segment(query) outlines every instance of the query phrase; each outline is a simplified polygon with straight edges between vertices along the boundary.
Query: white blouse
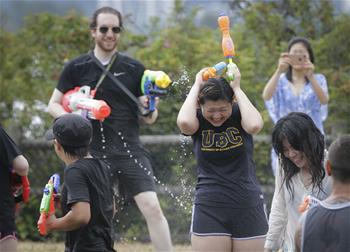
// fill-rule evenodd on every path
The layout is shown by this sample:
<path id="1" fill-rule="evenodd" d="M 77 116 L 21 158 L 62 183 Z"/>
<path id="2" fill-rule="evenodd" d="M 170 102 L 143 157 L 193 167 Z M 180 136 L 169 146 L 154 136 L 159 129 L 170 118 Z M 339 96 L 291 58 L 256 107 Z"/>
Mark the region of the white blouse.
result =
<path id="1" fill-rule="evenodd" d="M 313 191 L 311 186 L 305 188 L 300 172 L 293 176 L 291 180 L 291 184 L 294 189 L 294 198 L 292 198 L 284 183 L 281 189 L 282 180 L 281 173 L 281 169 L 277 169 L 275 181 L 275 189 L 271 207 L 271 210 L 269 218 L 269 229 L 265 243 L 265 247 L 274 251 L 282 248 L 289 252 L 295 251 L 294 241 L 294 237 L 299 218 L 300 218 L 301 214 L 298 209 L 299 205 L 303 202 L 304 196 L 310 195 L 320 200 L 326 199 L 331 192 L 332 178 L 326 175 L 322 183 L 324 192 L 319 192 L 316 187 Z"/>

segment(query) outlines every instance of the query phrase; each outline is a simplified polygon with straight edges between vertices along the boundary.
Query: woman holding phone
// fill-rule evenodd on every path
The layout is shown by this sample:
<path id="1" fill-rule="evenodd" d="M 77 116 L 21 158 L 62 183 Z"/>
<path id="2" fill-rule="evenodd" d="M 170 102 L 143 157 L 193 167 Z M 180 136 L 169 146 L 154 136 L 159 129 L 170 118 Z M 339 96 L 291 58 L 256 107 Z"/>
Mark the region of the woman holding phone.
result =
<path id="1" fill-rule="evenodd" d="M 269 114 L 274 124 L 282 117 L 292 112 L 303 112 L 310 116 L 322 134 L 324 134 L 323 121 L 327 118 L 328 110 L 327 104 L 329 100 L 327 82 L 324 75 L 314 73 L 314 64 L 315 60 L 312 48 L 310 43 L 306 38 L 296 37 L 290 40 L 287 53 L 282 53 L 278 63 L 277 68 L 265 87 L 262 95 Z M 278 163 L 276 155 L 273 150 L 271 153 L 272 165 L 272 169 L 275 174 Z"/>

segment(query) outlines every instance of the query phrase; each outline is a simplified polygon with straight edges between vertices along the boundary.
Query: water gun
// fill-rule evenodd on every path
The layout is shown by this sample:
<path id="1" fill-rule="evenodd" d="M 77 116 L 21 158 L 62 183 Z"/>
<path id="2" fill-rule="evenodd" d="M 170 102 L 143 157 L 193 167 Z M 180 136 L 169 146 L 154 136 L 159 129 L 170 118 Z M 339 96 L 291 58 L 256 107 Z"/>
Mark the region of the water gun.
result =
<path id="1" fill-rule="evenodd" d="M 11 185 L 13 193 L 14 198 L 16 203 L 24 202 L 24 203 L 28 202 L 30 195 L 30 185 L 29 180 L 27 176 L 21 176 L 16 173 L 17 172 L 12 171 L 11 178 Z"/>
<path id="2" fill-rule="evenodd" d="M 218 18 L 218 24 L 220 29 L 222 33 L 222 48 L 224 56 L 228 59 L 227 69 L 226 73 L 228 78 L 230 81 L 234 80 L 234 73 L 233 68 L 234 70 L 235 65 L 232 60 L 235 55 L 235 51 L 234 44 L 229 32 L 230 30 L 230 21 L 228 16 L 223 14 L 221 14 Z"/>
<path id="3" fill-rule="evenodd" d="M 217 77 L 215 76 L 220 76 L 224 71 L 226 68 L 226 63 L 224 62 L 220 62 L 211 67 L 210 67 L 203 72 L 202 77 L 203 80 L 206 81 L 210 78 Z"/>
<path id="4" fill-rule="evenodd" d="M 299 205 L 298 209 L 300 213 L 302 213 L 311 208 L 320 204 L 320 200 L 310 195 L 305 195 L 307 196 L 304 196 L 303 202 Z"/>
<path id="5" fill-rule="evenodd" d="M 43 195 L 40 206 L 40 216 L 37 225 L 40 235 L 44 236 L 47 235 L 46 225 L 46 221 L 48 217 L 55 213 L 54 199 L 57 195 L 60 184 L 60 178 L 58 174 L 53 174 L 50 178 L 48 182 L 43 190 Z"/>
<path id="6" fill-rule="evenodd" d="M 30 193 L 30 185 L 29 180 L 27 176 L 21 176 L 16 173 L 13 169 L 11 165 L 10 168 L 11 175 L 10 179 L 10 183 L 13 196 L 16 204 L 15 209 L 16 213 L 18 212 L 20 205 L 21 202 L 26 203 L 29 201 Z"/>
<path id="7" fill-rule="evenodd" d="M 66 92 L 63 97 L 61 103 L 66 112 L 75 112 L 87 117 L 90 119 L 103 120 L 110 115 L 111 111 L 110 107 L 105 101 L 93 99 L 95 94 L 94 90 L 90 91 L 90 86 L 84 86 L 80 87 L 76 87 L 73 89 Z"/>
<path id="8" fill-rule="evenodd" d="M 141 81 L 141 89 L 143 94 L 148 96 L 149 98 L 149 105 L 148 109 L 150 113 L 154 111 L 155 109 L 155 98 L 158 96 L 162 96 L 167 94 L 167 90 L 165 90 L 171 83 L 172 82 L 168 75 L 162 71 L 159 71 L 145 70 Z"/>

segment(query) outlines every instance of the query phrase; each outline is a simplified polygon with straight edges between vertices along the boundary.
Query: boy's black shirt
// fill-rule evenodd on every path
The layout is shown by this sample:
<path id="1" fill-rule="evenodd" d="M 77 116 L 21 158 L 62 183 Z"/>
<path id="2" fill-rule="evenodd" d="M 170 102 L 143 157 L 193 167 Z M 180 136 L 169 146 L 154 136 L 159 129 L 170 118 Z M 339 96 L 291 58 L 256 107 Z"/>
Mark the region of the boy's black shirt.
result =
<path id="1" fill-rule="evenodd" d="M 62 191 L 62 207 L 64 215 L 68 213 L 74 203 L 81 202 L 90 202 L 91 219 L 88 224 L 76 230 L 66 232 L 65 252 L 90 251 L 116 251 L 113 249 L 112 228 L 113 209 L 112 188 L 110 181 L 107 166 L 101 161 L 94 158 L 85 158 L 77 161 L 67 166 L 64 172 L 64 183 Z"/>

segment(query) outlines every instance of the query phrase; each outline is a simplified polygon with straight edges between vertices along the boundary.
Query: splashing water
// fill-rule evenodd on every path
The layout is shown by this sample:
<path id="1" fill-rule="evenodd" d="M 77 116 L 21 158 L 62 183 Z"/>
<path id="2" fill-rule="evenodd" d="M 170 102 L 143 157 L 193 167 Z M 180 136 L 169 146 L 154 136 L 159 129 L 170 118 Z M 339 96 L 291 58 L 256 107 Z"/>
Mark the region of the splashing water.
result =
<path id="1" fill-rule="evenodd" d="M 176 184 L 180 186 L 171 186 L 164 183 L 160 179 L 153 175 L 151 171 L 140 162 L 132 152 L 129 147 L 127 142 L 121 131 L 115 133 L 120 137 L 122 145 L 125 149 L 130 159 L 133 160 L 136 165 L 148 175 L 152 177 L 159 189 L 169 195 L 176 205 L 183 209 L 185 213 L 190 215 L 191 217 L 194 188 L 195 181 L 191 180 L 191 173 L 194 173 L 187 164 L 188 158 L 192 155 L 192 151 L 188 151 L 191 141 L 189 137 L 182 136 L 179 148 L 172 149 L 173 154 L 171 154 L 170 160 L 173 161 L 175 160 L 178 165 L 178 173 L 176 176 L 180 179 Z M 174 92 L 179 89 L 177 93 L 182 100 L 188 93 L 192 86 L 193 85 L 189 85 L 190 79 L 187 71 L 184 67 L 181 71 L 181 75 L 178 80 L 173 82 L 171 88 Z M 114 187 L 114 193 L 117 197 L 116 200 L 118 215 L 126 208 L 125 199 L 119 195 L 118 187 Z M 106 150 L 106 139 L 104 135 L 103 123 L 101 121 L 101 132 L 102 150 Z M 132 238 L 120 237 L 121 242 L 135 241 L 137 239 L 134 235 Z M 122 226 L 121 228 L 125 229 L 126 227 L 121 220 L 117 218 L 118 219 L 114 219 L 117 224 Z M 124 211 L 124 215 L 128 216 L 127 211 Z M 106 161 L 108 168 L 112 167 Z M 105 159 L 105 155 L 101 156 Z M 121 171 L 117 172 L 121 174 Z"/>

